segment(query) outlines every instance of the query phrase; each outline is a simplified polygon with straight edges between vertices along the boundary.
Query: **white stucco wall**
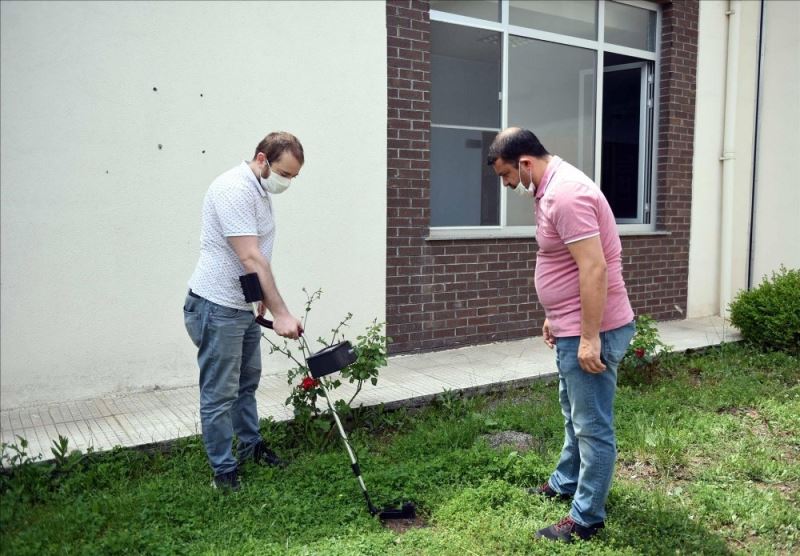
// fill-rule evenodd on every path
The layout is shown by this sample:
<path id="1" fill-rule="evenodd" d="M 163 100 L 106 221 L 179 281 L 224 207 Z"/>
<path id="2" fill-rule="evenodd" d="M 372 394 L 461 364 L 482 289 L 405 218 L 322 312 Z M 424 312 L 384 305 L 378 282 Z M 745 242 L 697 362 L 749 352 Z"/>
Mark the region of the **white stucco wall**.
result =
<path id="1" fill-rule="evenodd" d="M 698 68 L 697 72 L 691 221 L 687 316 L 691 317 L 718 314 L 719 259 L 720 255 L 719 240 L 721 221 L 721 189 L 722 169 L 719 158 L 723 148 L 723 134 L 725 83 L 725 64 L 727 33 L 725 12 L 728 2 L 700 2 L 698 29 Z"/>
<path id="2" fill-rule="evenodd" d="M 762 75 L 758 138 L 759 138 L 754 223 L 754 241 L 752 273 L 753 284 L 757 285 L 765 275 L 769 275 L 783 264 L 789 268 L 800 268 L 800 2 L 768 1 L 765 6 L 765 13 Z"/>
<path id="3" fill-rule="evenodd" d="M 728 1 L 700 2 L 693 177 L 687 316 L 692 317 L 720 314 L 720 272 L 730 274 L 732 294 L 747 286 L 747 281 L 755 122 L 759 17 L 760 3 L 745 1 L 740 3 L 740 24 L 734 154 L 732 259 L 725 269 L 721 269 L 722 165 L 720 159 L 723 149 L 724 119 L 728 29 L 727 15 Z"/>
<path id="4" fill-rule="evenodd" d="M 0 14 L 2 45 L 0 170 L 2 239 L 0 403 L 4 409 L 36 402 L 82 398 L 110 392 L 194 384 L 197 376 L 195 353 L 183 327 L 181 307 L 198 252 L 201 201 L 212 178 L 252 155 L 255 145 L 269 130 L 293 131 L 305 145 L 306 165 L 290 190 L 275 200 L 278 229 L 273 265 L 281 291 L 291 310 L 302 313 L 302 287 L 325 289 L 307 329 L 312 338 L 325 333 L 349 311 L 354 313 L 352 337 L 374 318 L 385 318 L 386 75 L 385 8 L 383 2 L 3 2 Z M 276 372 L 287 367 L 283 359 L 265 358 L 265 372 Z"/>
<path id="5" fill-rule="evenodd" d="M 735 296 L 738 291 L 747 288 L 747 280 L 750 251 L 750 233 L 756 125 L 756 97 L 757 99 L 760 11 L 760 2 L 745 0 L 740 5 L 742 16 L 742 25 L 740 33 L 737 110 L 736 119 L 736 153 L 734 186 L 733 253 L 730 269 L 731 277 L 731 297 Z"/>

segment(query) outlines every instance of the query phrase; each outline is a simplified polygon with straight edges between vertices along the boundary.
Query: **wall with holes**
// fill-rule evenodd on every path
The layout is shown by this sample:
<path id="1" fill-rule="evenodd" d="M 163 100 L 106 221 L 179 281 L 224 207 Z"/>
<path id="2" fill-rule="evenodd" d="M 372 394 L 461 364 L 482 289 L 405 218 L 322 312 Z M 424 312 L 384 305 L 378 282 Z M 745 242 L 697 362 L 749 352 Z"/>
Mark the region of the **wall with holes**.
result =
<path id="1" fill-rule="evenodd" d="M 303 313 L 304 288 L 325 290 L 311 314 L 307 332 L 314 337 L 327 333 L 348 311 L 353 313 L 352 337 L 375 318 L 385 319 L 386 165 L 386 10 L 381 2 L 268 2 L 229 3 L 149 2 L 2 2 L 2 115 L 1 207 L 2 237 L 0 403 L 4 409 L 37 402 L 83 398 L 105 393 L 196 384 L 195 352 L 183 328 L 182 304 L 198 252 L 201 202 L 209 184 L 218 174 L 251 157 L 258 141 L 273 129 L 293 132 L 305 144 L 306 164 L 288 192 L 275 198 L 278 231 L 273 263 L 278 285 L 291 310 Z M 265 351 L 264 373 L 283 371 L 288 364 Z"/>

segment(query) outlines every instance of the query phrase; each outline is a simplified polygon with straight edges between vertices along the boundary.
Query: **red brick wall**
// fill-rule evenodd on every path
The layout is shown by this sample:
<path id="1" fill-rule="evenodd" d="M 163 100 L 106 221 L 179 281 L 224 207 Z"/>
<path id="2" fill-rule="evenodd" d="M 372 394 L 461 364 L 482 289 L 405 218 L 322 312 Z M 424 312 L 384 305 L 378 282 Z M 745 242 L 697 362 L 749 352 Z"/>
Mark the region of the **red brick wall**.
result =
<path id="1" fill-rule="evenodd" d="M 390 348 L 391 353 L 423 351 L 539 335 L 544 316 L 533 289 L 536 246 L 532 239 L 425 241 L 429 231 L 430 53 L 428 1 L 405 0 L 387 0 L 388 113 L 387 240 L 387 331 L 394 341 Z M 660 320 L 680 318 L 686 309 L 697 44 L 698 1 L 677 1 L 663 4 L 659 136 L 658 151 L 657 228 L 666 235 L 623 236 L 624 275 L 636 314 L 647 313 Z"/>

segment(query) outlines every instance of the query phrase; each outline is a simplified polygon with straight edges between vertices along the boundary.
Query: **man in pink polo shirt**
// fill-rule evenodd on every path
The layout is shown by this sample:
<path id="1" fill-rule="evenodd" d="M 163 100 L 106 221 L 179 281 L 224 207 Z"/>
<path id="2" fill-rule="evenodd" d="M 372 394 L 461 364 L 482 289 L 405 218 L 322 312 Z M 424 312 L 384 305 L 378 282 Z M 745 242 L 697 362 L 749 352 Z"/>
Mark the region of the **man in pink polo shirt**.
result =
<path id="1" fill-rule="evenodd" d="M 582 172 L 557 156 L 550 155 L 531 131 L 518 128 L 508 128 L 497 135 L 489 150 L 488 162 L 506 186 L 535 197 L 538 248 L 535 275 L 536 292 L 545 311 L 543 339 L 550 348 L 556 347 L 559 379 L 559 397 L 565 421 L 565 441 L 558 464 L 548 481 L 529 492 L 551 498 L 572 499 L 570 512 L 563 520 L 537 532 L 537 537 L 568 542 L 574 538 L 589 539 L 604 527 L 606 502 L 612 479 L 616 454 L 613 412 L 617 369 L 634 334 L 633 313 L 622 276 L 621 244 L 612 211 L 600 188 Z"/>

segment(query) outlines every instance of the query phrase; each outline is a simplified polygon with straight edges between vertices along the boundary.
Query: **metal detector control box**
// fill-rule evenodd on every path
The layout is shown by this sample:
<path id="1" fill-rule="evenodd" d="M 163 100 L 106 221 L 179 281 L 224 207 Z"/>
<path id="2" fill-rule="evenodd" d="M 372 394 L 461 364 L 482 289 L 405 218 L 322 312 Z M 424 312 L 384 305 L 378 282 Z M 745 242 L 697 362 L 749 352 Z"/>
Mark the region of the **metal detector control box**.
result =
<path id="1" fill-rule="evenodd" d="M 353 363 L 357 360 L 357 355 L 353 347 L 348 340 L 327 347 L 307 358 L 307 362 L 311 375 L 315 378 L 319 378 L 340 371 Z"/>

